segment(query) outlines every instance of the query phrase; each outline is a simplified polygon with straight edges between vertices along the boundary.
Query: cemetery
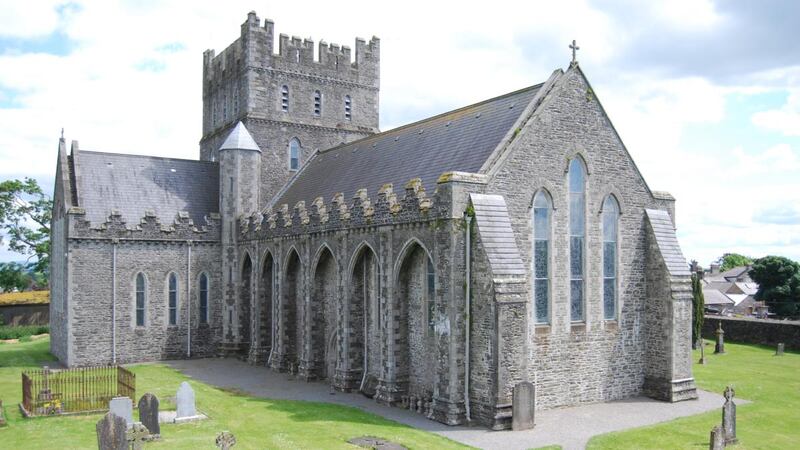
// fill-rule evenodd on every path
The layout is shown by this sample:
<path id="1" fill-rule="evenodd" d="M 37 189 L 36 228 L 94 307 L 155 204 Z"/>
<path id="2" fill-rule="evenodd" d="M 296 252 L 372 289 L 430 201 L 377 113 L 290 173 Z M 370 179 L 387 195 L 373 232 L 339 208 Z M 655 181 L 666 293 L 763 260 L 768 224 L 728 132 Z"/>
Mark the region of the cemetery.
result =
<path id="1" fill-rule="evenodd" d="M 25 418 L 18 404 L 23 403 L 21 376 L 53 362 L 45 341 L 0 345 L 0 397 L 8 424 L 0 429 L 0 442 L 9 448 L 51 448 L 53 442 L 59 442 L 62 448 L 247 448 L 350 448 L 347 443 L 368 448 L 466 448 L 436 434 L 412 428 L 354 408 L 331 404 L 257 398 L 240 391 L 218 388 L 191 378 L 164 364 L 141 364 L 124 367 L 135 377 L 135 394 L 108 399 L 110 411 Z M 800 382 L 796 376 L 800 367 L 800 354 L 776 347 L 756 346 L 705 340 L 707 364 L 694 366 L 700 388 L 720 395 L 719 407 L 713 411 L 651 426 L 598 436 L 588 442 L 588 449 L 644 448 L 788 448 L 800 439 L 800 430 L 784 424 L 799 420 L 795 406 L 800 400 Z M 519 414 L 515 429 L 528 431 L 503 431 L 496 434 L 537 432 L 535 417 Z M 516 389 L 514 396 L 527 403 L 537 394 L 535 386 L 524 384 Z M 725 353 L 713 353 L 717 344 L 724 344 Z M 695 362 L 699 361 L 700 353 L 699 349 L 693 354 Z M 56 393 L 55 384 L 50 384 L 52 393 Z"/>

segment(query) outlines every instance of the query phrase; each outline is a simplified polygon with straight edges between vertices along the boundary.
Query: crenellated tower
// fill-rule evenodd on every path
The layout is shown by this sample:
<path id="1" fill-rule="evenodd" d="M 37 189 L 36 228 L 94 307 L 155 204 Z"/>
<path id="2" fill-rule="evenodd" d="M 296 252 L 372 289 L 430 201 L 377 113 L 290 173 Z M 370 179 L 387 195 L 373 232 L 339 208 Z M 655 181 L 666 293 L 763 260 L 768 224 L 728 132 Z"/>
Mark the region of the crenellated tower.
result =
<path id="1" fill-rule="evenodd" d="M 314 41 L 280 34 L 278 38 L 278 54 L 274 53 L 274 23 L 269 19 L 262 24 L 255 12 L 251 12 L 241 27 L 241 36 L 217 56 L 213 50 L 205 51 L 203 57 L 203 134 L 200 144 L 200 160 L 219 160 L 219 148 L 225 138 L 239 121 L 243 122 L 262 151 L 260 178 L 260 197 L 263 207 L 315 151 L 365 137 L 378 131 L 379 119 L 379 71 L 380 53 L 379 38 L 373 37 L 368 43 L 362 39 L 356 38 L 354 59 L 350 47 L 322 42 L 318 43 L 318 56 L 315 60 Z"/>

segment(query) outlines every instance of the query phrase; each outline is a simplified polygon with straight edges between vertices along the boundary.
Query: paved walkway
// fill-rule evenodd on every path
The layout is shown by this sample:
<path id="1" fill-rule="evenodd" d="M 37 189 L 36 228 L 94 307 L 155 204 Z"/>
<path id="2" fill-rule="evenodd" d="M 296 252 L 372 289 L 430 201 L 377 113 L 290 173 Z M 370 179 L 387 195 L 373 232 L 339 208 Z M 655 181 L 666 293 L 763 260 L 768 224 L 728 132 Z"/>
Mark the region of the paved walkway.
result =
<path id="1" fill-rule="evenodd" d="M 438 434 L 474 447 L 489 449 L 526 449 L 555 444 L 561 445 L 565 449 L 583 449 L 592 436 L 635 427 L 639 427 L 721 408 L 724 400 L 721 395 L 700 391 L 698 400 L 675 403 L 665 403 L 642 397 L 638 397 L 619 401 L 543 411 L 536 414 L 536 428 L 524 431 L 492 431 L 478 427 L 449 426 L 427 419 L 423 416 L 400 408 L 383 406 L 359 394 L 331 393 L 330 386 L 321 382 L 304 382 L 286 374 L 276 373 L 264 367 L 255 367 L 234 359 L 199 359 L 195 360 L 167 361 L 170 366 L 196 379 L 219 387 L 236 388 L 255 396 L 267 398 L 329 402 L 353 406 L 398 422 Z"/>

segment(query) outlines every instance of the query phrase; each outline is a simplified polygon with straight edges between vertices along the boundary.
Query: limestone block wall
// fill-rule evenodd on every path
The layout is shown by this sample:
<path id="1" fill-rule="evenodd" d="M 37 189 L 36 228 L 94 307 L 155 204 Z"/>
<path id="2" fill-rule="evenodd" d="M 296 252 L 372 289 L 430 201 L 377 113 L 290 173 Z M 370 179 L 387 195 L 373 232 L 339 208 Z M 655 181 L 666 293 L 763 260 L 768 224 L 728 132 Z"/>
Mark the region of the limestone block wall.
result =
<path id="1" fill-rule="evenodd" d="M 800 321 L 790 321 L 766 319 L 724 317 L 706 314 L 703 325 L 703 337 L 707 339 L 716 339 L 716 331 L 718 324 L 722 323 L 725 341 L 741 343 L 775 346 L 779 343 L 785 343 L 785 349 L 800 350 Z"/>
<path id="2" fill-rule="evenodd" d="M 507 202 L 517 242 L 527 266 L 531 265 L 532 231 L 532 200 L 537 191 L 544 190 L 552 199 L 550 255 L 550 324 L 527 327 L 530 345 L 529 377 L 537 386 L 537 408 L 545 408 L 623 398 L 641 393 L 645 374 L 645 352 L 644 331 L 648 301 L 644 268 L 648 252 L 644 222 L 644 209 L 662 205 L 663 200 L 654 198 L 579 68 L 575 66 L 563 74 L 556 73 L 540 91 L 541 98 L 534 99 L 535 112 L 523 115 L 516 129 L 509 134 L 507 143 L 483 168 L 490 177 L 486 192 L 503 194 Z M 569 221 L 568 166 L 572 158 L 581 158 L 586 164 L 585 307 L 585 321 L 571 322 L 569 308 Z M 607 195 L 613 195 L 620 204 L 618 243 L 617 285 L 618 299 L 616 320 L 603 320 L 603 294 L 601 206 Z M 532 304 L 528 303 L 528 316 L 533 313 Z"/>
<path id="3" fill-rule="evenodd" d="M 116 324 L 116 363 L 125 363 L 187 357 L 188 332 L 191 328 L 191 356 L 212 356 L 221 335 L 221 287 L 219 265 L 220 248 L 218 244 L 204 243 L 191 245 L 191 267 L 188 273 L 189 289 L 187 294 L 188 244 L 184 242 L 158 242 L 128 241 L 118 242 L 76 239 L 70 242 L 72 300 L 70 310 L 72 321 L 69 364 L 78 366 L 110 364 L 112 360 L 112 323 Z M 144 274 L 146 281 L 145 326 L 137 326 L 135 320 L 135 279 L 138 273 Z M 167 278 L 170 273 L 176 274 L 179 283 L 177 325 L 168 325 Z M 201 272 L 209 276 L 209 324 L 200 324 L 198 305 L 198 280 Z M 112 258 L 113 246 L 116 246 L 116 320 L 112 322 Z"/>

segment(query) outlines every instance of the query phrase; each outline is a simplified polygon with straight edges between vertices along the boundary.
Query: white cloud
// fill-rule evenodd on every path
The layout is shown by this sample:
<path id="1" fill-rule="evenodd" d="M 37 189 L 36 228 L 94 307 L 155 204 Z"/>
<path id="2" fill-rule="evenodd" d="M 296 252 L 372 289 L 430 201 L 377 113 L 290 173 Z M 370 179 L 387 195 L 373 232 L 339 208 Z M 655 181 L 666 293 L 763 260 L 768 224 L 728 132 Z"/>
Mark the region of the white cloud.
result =
<path id="1" fill-rule="evenodd" d="M 800 136 L 800 91 L 794 90 L 788 97 L 786 102 L 781 108 L 763 111 L 755 113 L 752 117 L 752 121 L 755 125 L 768 130 L 772 130 L 780 132 L 787 136 Z"/>
<path id="2" fill-rule="evenodd" d="M 355 37 L 381 37 L 381 125 L 384 129 L 546 80 L 554 68 L 566 66 L 571 56 L 567 45 L 575 38 L 581 48 L 577 57 L 651 188 L 670 191 L 677 197 L 678 224 L 686 256 L 704 261 L 741 247 L 753 255 L 782 249 L 800 259 L 800 243 L 776 245 L 773 236 L 797 235 L 797 230 L 751 220 L 764 206 L 759 199 L 798 200 L 787 193 L 797 190 L 789 171 L 798 169 L 797 143 L 724 149 L 724 153 L 698 148 L 686 141 L 687 126 L 723 124 L 730 117 L 726 97 L 734 93 L 746 95 L 798 86 L 800 65 L 753 74 L 725 87 L 697 72 L 674 75 L 624 59 L 626 49 L 644 47 L 663 28 L 711 33 L 729 20 L 709 1 L 684 1 L 627 5 L 615 11 L 580 0 L 557 2 L 407 2 L 389 12 L 366 0 L 358 0 L 344 8 L 338 3 L 260 2 L 255 6 L 261 18 L 273 18 L 277 32 L 352 46 Z M 255 4 L 248 1 L 217 2 L 206 0 L 188 3 L 175 0 L 137 2 L 81 0 L 59 17 L 56 1 L 17 2 L 0 0 L 0 35 L 21 38 L 42 37 L 59 30 L 75 44 L 69 55 L 11 54 L 0 49 L 0 178 L 28 173 L 46 181 L 53 178 L 57 139 L 62 126 L 68 139 L 79 139 L 83 149 L 197 158 L 201 126 L 201 54 L 207 47 L 221 51 L 239 36 L 239 27 Z M 794 93 L 782 108 L 754 115 L 753 124 L 791 136 L 800 135 L 800 94 Z M 736 199 L 736 209 L 717 199 L 720 194 Z"/>

